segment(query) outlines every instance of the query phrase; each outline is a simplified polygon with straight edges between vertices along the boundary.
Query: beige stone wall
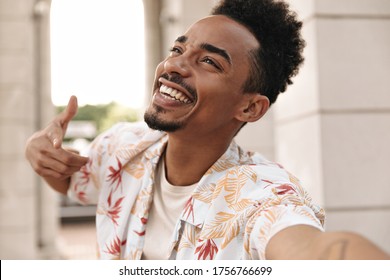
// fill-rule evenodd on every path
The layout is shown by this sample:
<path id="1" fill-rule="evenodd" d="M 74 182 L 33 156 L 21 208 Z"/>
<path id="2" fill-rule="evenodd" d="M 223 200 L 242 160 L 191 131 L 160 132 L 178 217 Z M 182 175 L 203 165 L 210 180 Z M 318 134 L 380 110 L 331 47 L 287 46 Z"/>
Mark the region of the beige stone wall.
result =
<path id="1" fill-rule="evenodd" d="M 160 0 L 142 0 L 144 8 L 144 15 L 145 37 L 145 54 L 146 52 L 145 61 L 145 109 L 150 101 L 154 80 L 154 74 L 156 67 L 162 58 L 162 50 L 161 46 L 162 42 L 162 36 L 161 31 L 162 27 L 160 23 L 160 13 L 162 4 Z M 139 117 L 142 119 L 143 115 Z"/>
<path id="2" fill-rule="evenodd" d="M 390 96 L 387 82 L 390 75 L 390 2 L 381 0 L 341 0 L 337 1 L 319 0 L 290 0 L 292 4 L 304 20 L 304 36 L 307 41 L 306 62 L 294 85 L 279 99 L 275 108 L 275 136 L 276 158 L 300 178 L 316 199 L 326 208 L 328 216 L 327 230 L 350 230 L 360 232 L 390 252 L 390 163 Z"/>
<path id="3" fill-rule="evenodd" d="M 56 256 L 55 244 L 56 222 L 56 196 L 46 188 L 42 188 L 42 183 L 34 174 L 24 157 L 24 148 L 26 139 L 43 123 L 52 115 L 50 96 L 50 66 L 48 43 L 48 19 L 47 14 L 50 1 L 42 2 L 40 6 L 36 6 L 36 1 L 30 0 L 0 0 L 0 135 L 1 139 L 0 144 L 0 259 L 23 259 L 52 258 Z"/>

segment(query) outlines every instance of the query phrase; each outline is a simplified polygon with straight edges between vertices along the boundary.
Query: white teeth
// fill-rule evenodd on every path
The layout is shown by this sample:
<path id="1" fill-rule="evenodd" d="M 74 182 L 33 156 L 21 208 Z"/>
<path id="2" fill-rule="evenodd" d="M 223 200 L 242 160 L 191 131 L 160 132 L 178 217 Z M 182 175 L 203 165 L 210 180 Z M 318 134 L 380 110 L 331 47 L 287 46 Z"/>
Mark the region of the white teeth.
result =
<path id="1" fill-rule="evenodd" d="M 160 92 L 168 95 L 174 99 L 180 101 L 184 103 L 190 103 L 190 101 L 183 93 L 178 91 L 175 89 L 168 87 L 164 85 L 161 85 L 160 88 Z"/>

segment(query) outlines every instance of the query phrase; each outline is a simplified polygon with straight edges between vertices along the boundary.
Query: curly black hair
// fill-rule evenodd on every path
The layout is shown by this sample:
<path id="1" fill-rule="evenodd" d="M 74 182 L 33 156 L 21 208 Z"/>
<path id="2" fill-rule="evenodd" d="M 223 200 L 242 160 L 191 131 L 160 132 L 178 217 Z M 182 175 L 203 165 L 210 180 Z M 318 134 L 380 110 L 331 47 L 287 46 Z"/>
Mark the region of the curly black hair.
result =
<path id="1" fill-rule="evenodd" d="M 211 15 L 224 15 L 238 22 L 247 28 L 256 38 L 261 46 L 257 50 L 253 50 L 250 55 L 252 57 L 250 75 L 244 86 L 244 92 L 258 92 L 268 97 L 270 104 L 274 103 L 280 93 L 285 91 L 288 85 L 292 84 L 291 78 L 295 76 L 298 72 L 299 67 L 304 61 L 302 54 L 305 42 L 302 38 L 300 33 L 302 26 L 302 22 L 297 19 L 297 14 L 289 9 L 289 5 L 285 2 L 277 0 L 221 0 L 218 5 L 213 8 Z"/>

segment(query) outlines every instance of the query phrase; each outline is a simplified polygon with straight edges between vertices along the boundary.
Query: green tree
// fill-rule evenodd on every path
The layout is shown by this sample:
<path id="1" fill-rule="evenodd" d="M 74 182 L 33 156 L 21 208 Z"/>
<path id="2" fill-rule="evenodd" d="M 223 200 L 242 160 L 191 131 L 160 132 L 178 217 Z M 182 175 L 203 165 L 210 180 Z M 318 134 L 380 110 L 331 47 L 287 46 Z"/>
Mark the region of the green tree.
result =
<path id="1" fill-rule="evenodd" d="M 87 105 L 79 107 L 77 115 L 75 116 L 73 120 L 92 121 L 96 124 L 97 129 L 98 133 L 99 133 L 109 128 L 113 125 L 118 122 L 134 122 L 139 120 L 139 116 L 140 114 L 139 110 L 134 109 L 123 106 L 115 102 L 112 102 L 108 104 L 96 105 Z M 65 106 L 58 106 L 56 109 L 58 113 L 63 111 L 65 108 Z"/>

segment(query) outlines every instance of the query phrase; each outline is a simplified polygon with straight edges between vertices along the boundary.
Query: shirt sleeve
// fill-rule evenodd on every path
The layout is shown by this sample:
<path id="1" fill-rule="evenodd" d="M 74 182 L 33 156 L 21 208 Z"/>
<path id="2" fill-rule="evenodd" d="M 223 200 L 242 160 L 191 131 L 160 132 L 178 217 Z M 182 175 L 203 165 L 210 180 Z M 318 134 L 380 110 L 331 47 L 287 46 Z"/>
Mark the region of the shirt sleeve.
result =
<path id="1" fill-rule="evenodd" d="M 90 157 L 88 163 L 82 167 L 80 171 L 73 174 L 71 178 L 70 185 L 67 195 L 71 199 L 83 205 L 90 205 L 97 204 L 102 183 L 104 180 L 106 165 L 112 152 L 112 143 L 117 136 L 118 129 L 120 129 L 120 124 L 114 126 L 110 129 L 96 137 L 94 141 L 89 146 L 86 151 L 82 151 L 82 155 Z"/>
<path id="2" fill-rule="evenodd" d="M 265 253 L 266 247 L 270 239 L 276 234 L 282 230 L 295 225 L 305 225 L 312 226 L 324 232 L 324 211 L 321 207 L 311 204 L 311 200 L 309 200 L 305 197 L 293 192 L 281 195 L 277 194 L 277 191 L 274 191 L 274 196 L 264 203 L 263 207 L 257 213 L 256 219 L 250 237 L 252 258 L 261 259 L 265 259 Z"/>

